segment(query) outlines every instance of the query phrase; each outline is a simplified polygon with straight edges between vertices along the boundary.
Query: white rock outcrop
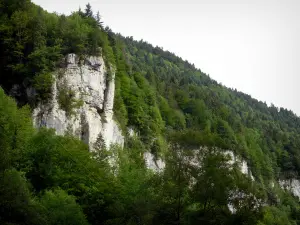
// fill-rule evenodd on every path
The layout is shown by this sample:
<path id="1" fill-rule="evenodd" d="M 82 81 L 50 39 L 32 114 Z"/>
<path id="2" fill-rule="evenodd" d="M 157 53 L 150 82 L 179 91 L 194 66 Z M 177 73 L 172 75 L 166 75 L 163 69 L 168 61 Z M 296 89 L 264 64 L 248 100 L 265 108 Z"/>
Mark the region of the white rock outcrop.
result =
<path id="1" fill-rule="evenodd" d="M 282 189 L 286 190 L 291 192 L 292 194 L 300 199 L 300 181 L 296 179 L 287 179 L 283 180 L 279 180 L 279 184 Z"/>
<path id="2" fill-rule="evenodd" d="M 249 177 L 254 181 L 254 178 L 250 169 L 248 166 L 247 162 L 240 157 L 235 155 L 233 151 L 228 150 L 224 151 L 224 150 L 219 149 L 217 150 L 229 157 L 228 163 L 231 165 L 236 164 L 239 168 L 241 172 Z M 143 156 L 147 167 L 148 168 L 154 171 L 159 172 L 163 171 L 165 167 L 165 162 L 161 159 L 155 159 L 154 155 L 149 152 L 145 152 Z M 188 163 L 191 165 L 196 166 L 200 166 L 201 168 L 201 162 L 199 162 L 199 160 L 196 156 L 199 152 L 207 150 L 209 150 L 205 147 L 201 147 L 200 150 L 193 150 L 195 151 L 195 155 L 190 156 L 184 156 L 186 163 Z"/>
<path id="3" fill-rule="evenodd" d="M 145 152 L 143 156 L 144 156 L 145 163 L 147 168 L 152 170 L 156 172 L 162 172 L 164 170 L 165 166 L 165 162 L 161 159 L 155 159 L 154 155 L 149 152 Z"/>
<path id="4" fill-rule="evenodd" d="M 113 109 L 115 85 L 114 80 L 114 71 L 111 71 L 109 78 L 108 74 L 108 70 L 105 65 L 103 58 L 99 57 L 90 56 L 80 60 L 78 56 L 74 54 L 70 54 L 66 56 L 66 65 L 52 74 L 55 81 L 52 88 L 53 92 L 52 99 L 46 104 L 41 104 L 36 107 L 33 112 L 33 119 L 36 127 L 44 126 L 55 129 L 57 134 L 62 135 L 68 132 L 76 136 L 89 145 L 91 149 L 96 140 L 101 136 L 108 148 L 112 144 L 117 144 L 123 146 L 124 142 L 124 138 L 117 124 L 113 119 Z M 58 99 L 62 88 L 71 90 L 74 95 L 73 98 L 81 102 L 79 106 L 73 109 L 75 111 L 71 114 L 67 114 L 61 106 Z"/>
<path id="5" fill-rule="evenodd" d="M 228 156 L 230 156 L 229 164 L 230 163 L 232 165 L 236 163 L 237 163 L 240 169 L 241 173 L 242 173 L 248 176 L 254 181 L 254 178 L 250 169 L 248 166 L 247 162 L 243 159 L 242 158 L 235 155 L 233 151 L 232 151 L 226 150 L 228 151 L 223 151 L 224 154 Z"/>
<path id="6" fill-rule="evenodd" d="M 132 127 L 128 127 L 127 130 L 129 137 L 133 137 L 138 135 L 137 134 Z"/>

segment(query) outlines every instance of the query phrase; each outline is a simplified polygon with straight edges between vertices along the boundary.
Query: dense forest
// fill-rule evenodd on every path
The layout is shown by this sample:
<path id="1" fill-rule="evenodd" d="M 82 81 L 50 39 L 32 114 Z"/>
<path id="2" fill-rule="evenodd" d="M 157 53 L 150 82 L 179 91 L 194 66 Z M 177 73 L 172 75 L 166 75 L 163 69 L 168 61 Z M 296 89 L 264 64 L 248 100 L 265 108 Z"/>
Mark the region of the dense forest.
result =
<path id="1" fill-rule="evenodd" d="M 136 41 L 131 37 L 125 37 L 112 31 L 109 27 L 104 28 L 99 12 L 95 14 L 90 4 L 68 16 L 49 13 L 27 0 L 0 0 L 0 210 L 0 223 L 8 225 L 16 224 L 125 224 L 129 225 L 172 224 L 217 224 L 223 225 L 236 224 L 279 225 L 300 224 L 300 214 L 299 199 L 281 189 L 277 183 L 278 179 L 297 178 L 300 167 L 300 119 L 291 111 L 266 104 L 238 91 L 224 87 L 193 65 L 169 52 L 143 41 Z M 31 117 L 32 109 L 40 102 L 47 102 L 52 95 L 53 73 L 63 62 L 63 56 L 69 53 L 75 53 L 80 56 L 89 55 L 103 55 L 108 68 L 114 68 L 116 72 L 114 115 L 126 137 L 124 149 L 117 146 L 94 145 L 95 151 L 89 153 L 89 147 L 71 135 L 57 136 L 54 130 L 44 128 L 34 129 Z M 254 176 L 254 181 L 239 170 L 238 165 L 231 165 L 223 150 L 230 150 L 247 161 Z M 142 153 L 148 151 L 165 161 L 167 166 L 162 172 L 156 173 L 146 168 Z M 137 135 L 131 137 L 126 133 L 129 126 Z M 112 157 L 116 160 L 113 165 L 109 162 Z M 28 89 L 35 93 L 27 96 Z M 197 163 L 190 163 L 196 159 Z"/>

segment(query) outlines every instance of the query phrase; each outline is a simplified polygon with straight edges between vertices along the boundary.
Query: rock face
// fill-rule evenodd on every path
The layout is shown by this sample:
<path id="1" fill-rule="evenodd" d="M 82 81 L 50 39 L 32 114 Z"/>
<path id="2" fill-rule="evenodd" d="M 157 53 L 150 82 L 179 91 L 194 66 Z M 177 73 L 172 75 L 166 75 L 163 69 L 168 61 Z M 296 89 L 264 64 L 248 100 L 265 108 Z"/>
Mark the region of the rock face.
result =
<path id="1" fill-rule="evenodd" d="M 248 176 L 254 181 L 254 178 L 250 169 L 248 166 L 247 162 L 241 158 L 235 155 L 234 152 L 228 150 L 224 151 L 219 150 L 225 155 L 229 156 L 230 158 L 228 162 L 230 165 L 237 164 L 239 168 L 242 173 Z M 161 159 L 155 159 L 154 155 L 149 152 L 145 152 L 143 156 L 146 163 L 147 168 L 151 169 L 157 172 L 160 172 L 164 170 L 165 166 L 165 162 Z M 199 161 L 194 157 L 187 157 L 186 160 L 188 163 L 195 166 L 202 166 L 200 165 L 199 165 Z M 208 148 L 202 147 L 199 149 L 206 149 Z M 300 185 L 299 187 L 299 195 L 300 193 Z"/>
<path id="2" fill-rule="evenodd" d="M 76 136 L 89 145 L 91 149 L 96 141 L 100 139 L 104 140 L 107 147 L 113 144 L 117 144 L 123 146 L 124 142 L 124 138 L 117 124 L 113 119 L 113 109 L 115 85 L 114 80 L 114 70 L 109 74 L 102 57 L 89 56 L 82 60 L 74 54 L 70 54 L 66 56 L 66 65 L 62 68 L 53 73 L 54 79 L 52 99 L 46 104 L 41 104 L 36 107 L 33 112 L 33 119 L 36 127 L 44 126 L 55 129 L 58 135 L 62 135 L 68 132 Z M 62 92 L 70 94 L 70 102 L 72 97 L 78 104 L 72 109 L 72 113 L 66 111 L 59 100 Z"/>
<path id="3" fill-rule="evenodd" d="M 230 158 L 229 163 L 233 165 L 235 163 L 237 163 L 240 169 L 241 173 L 242 173 L 248 176 L 254 181 L 254 178 L 250 169 L 248 166 L 247 162 L 241 158 L 235 155 L 234 152 L 230 151 L 226 150 L 228 151 L 224 151 L 224 154 L 230 156 Z"/>
<path id="4" fill-rule="evenodd" d="M 289 191 L 295 196 L 299 198 L 300 200 L 300 181 L 296 179 L 289 179 L 285 180 L 279 180 L 279 184 L 282 189 Z"/>
<path id="5" fill-rule="evenodd" d="M 164 170 L 165 166 L 165 162 L 161 159 L 155 159 L 154 155 L 149 152 L 145 152 L 143 156 L 146 164 L 147 168 L 152 170 L 156 172 L 162 172 Z"/>

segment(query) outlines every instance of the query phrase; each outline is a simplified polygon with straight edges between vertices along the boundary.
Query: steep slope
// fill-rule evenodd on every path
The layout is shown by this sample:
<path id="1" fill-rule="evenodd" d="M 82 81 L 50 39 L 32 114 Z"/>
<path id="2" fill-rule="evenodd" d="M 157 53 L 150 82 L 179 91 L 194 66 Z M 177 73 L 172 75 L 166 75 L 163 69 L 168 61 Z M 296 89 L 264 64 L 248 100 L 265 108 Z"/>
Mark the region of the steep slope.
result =
<path id="1" fill-rule="evenodd" d="M 142 41 L 138 41 L 115 34 L 108 28 L 104 30 L 99 16 L 94 16 L 89 4 L 83 13 L 80 9 L 69 16 L 48 13 L 28 0 L 12 1 L 0 0 L 0 83 L 5 92 L 15 98 L 19 106 L 0 89 L 0 175 L 6 179 L 0 180 L 0 222 L 6 224 L 58 224 L 60 220 L 74 224 L 200 224 L 300 224 L 298 199 L 282 189 L 280 185 L 298 195 L 299 191 L 298 172 L 300 168 L 300 119 L 290 111 L 282 108 L 270 107 L 242 93 L 222 86 L 194 66 L 171 53 Z M 111 143 L 123 144 L 123 150 L 116 146 L 109 148 Z M 30 114 L 39 129 L 33 129 Z M 109 165 L 111 156 L 115 157 L 114 165 Z M 48 130 L 43 127 L 54 128 L 58 137 L 52 130 Z M 148 167 L 159 171 L 154 174 Z M 61 209 L 67 203 L 68 208 Z"/>
<path id="2" fill-rule="evenodd" d="M 177 139 L 182 137 L 184 142 L 199 145 L 215 146 L 232 150 L 237 154 L 243 156 L 249 163 L 256 179 L 261 180 L 279 179 L 281 176 L 297 178 L 300 167 L 300 154 L 299 150 L 300 144 L 299 138 L 300 120 L 293 112 L 282 108 L 278 109 L 274 106 L 269 107 L 265 104 L 235 90 L 229 89 L 219 84 L 194 66 L 178 57 L 157 47 L 155 48 L 143 41 L 136 42 L 131 38 L 125 38 L 116 34 L 117 41 L 121 45 L 125 54 L 123 60 L 128 62 L 131 67 L 126 70 L 121 67 L 121 71 L 117 72 L 117 79 L 120 83 L 115 93 L 121 92 L 121 97 L 129 112 L 134 105 L 128 92 L 128 88 L 134 88 L 136 84 L 141 90 L 149 90 L 155 93 L 155 102 L 142 101 L 149 106 L 157 106 L 160 115 L 166 127 L 160 130 L 172 134 L 177 133 Z M 129 119 L 129 124 L 141 130 L 141 126 L 133 119 Z M 127 85 L 124 73 L 128 74 L 133 84 Z M 145 123 L 148 123 L 146 115 L 139 115 Z M 121 113 L 115 107 L 116 114 Z M 109 32 L 111 36 L 115 35 Z M 141 95 L 146 94 L 144 91 Z"/>
<path id="3" fill-rule="evenodd" d="M 105 66 L 104 61 L 102 57 L 87 57 L 80 61 L 79 57 L 74 54 L 69 54 L 66 58 L 66 65 L 58 69 L 53 74 L 54 83 L 52 89 L 52 99 L 47 103 L 39 104 L 33 111 L 33 119 L 36 127 L 40 127 L 45 126 L 49 128 L 54 128 L 58 134 L 63 135 L 67 133 L 74 135 L 89 145 L 92 150 L 97 140 L 103 140 L 108 148 L 112 144 L 118 144 L 123 147 L 124 142 L 124 138 L 113 118 L 113 107 L 115 86 L 114 81 L 114 71 L 110 72 L 110 78 L 108 71 Z"/>
<path id="4" fill-rule="evenodd" d="M 20 106 L 29 103 L 33 110 L 34 123 L 38 127 L 44 126 L 55 129 L 57 133 L 62 135 L 68 133 L 74 135 L 93 147 L 97 140 L 105 140 L 107 146 L 116 142 L 123 146 L 124 139 L 117 125 L 113 120 L 114 82 L 114 62 L 112 50 L 109 44 L 106 33 L 100 29 L 100 22 L 95 20 L 92 16 L 84 16 L 82 12 L 75 13 L 68 17 L 47 13 L 41 8 L 25 0 L 16 2 L 3 3 L 1 10 L 1 17 L 2 21 L 0 30 L 1 38 L 0 48 L 1 54 L 0 64 L 1 86 L 12 96 L 16 98 Z"/>

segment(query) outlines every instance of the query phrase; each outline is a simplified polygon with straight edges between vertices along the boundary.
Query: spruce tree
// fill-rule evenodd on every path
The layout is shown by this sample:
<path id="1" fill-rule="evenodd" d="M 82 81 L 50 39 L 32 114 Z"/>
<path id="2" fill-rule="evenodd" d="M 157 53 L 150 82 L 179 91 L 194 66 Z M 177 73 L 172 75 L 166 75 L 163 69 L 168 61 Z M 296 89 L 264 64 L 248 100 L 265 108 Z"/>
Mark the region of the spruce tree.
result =
<path id="1" fill-rule="evenodd" d="M 87 17 L 93 17 L 92 7 L 91 6 L 89 2 L 86 6 L 85 13 L 84 15 Z"/>

